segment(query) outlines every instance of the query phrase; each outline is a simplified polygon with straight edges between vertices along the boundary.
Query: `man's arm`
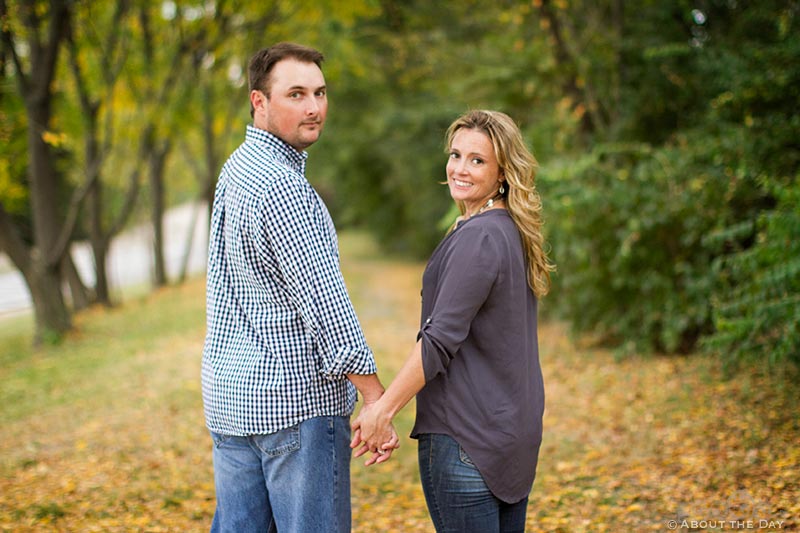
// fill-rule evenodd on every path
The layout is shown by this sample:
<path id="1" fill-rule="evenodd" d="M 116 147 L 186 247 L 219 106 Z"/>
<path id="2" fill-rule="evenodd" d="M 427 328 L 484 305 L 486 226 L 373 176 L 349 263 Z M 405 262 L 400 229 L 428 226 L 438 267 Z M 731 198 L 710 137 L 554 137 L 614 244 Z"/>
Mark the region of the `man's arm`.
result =
<path id="1" fill-rule="evenodd" d="M 306 181 L 288 175 L 277 185 L 273 185 L 272 196 L 261 205 L 266 247 L 272 248 L 289 295 L 309 331 L 315 338 L 322 373 L 330 379 L 336 380 L 343 379 L 348 374 L 371 374 L 377 371 L 372 353 L 367 345 L 351 302 L 340 270 L 332 224 L 323 205 Z"/>
<path id="2" fill-rule="evenodd" d="M 378 377 L 377 374 L 369 374 L 365 375 L 361 374 L 347 374 L 347 377 L 361 394 L 365 404 L 371 404 L 375 402 L 381 397 L 385 390 Z"/>

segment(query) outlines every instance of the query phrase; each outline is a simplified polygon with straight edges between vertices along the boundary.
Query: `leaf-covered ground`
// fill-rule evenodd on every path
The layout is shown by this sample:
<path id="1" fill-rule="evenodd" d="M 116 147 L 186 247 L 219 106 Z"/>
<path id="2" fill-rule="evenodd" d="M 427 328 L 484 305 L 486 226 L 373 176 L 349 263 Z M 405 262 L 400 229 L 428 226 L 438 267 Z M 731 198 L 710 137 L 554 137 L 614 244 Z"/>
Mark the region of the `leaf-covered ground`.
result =
<path id="1" fill-rule="evenodd" d="M 539 470 L 529 504 L 528 532 L 743 531 L 800 531 L 800 427 L 796 376 L 765 376 L 754 370 L 725 381 L 716 361 L 702 355 L 685 358 L 645 356 L 616 360 L 613 353 L 573 343 L 559 323 L 546 323 L 540 329 L 541 354 L 546 383 L 547 405 Z M 27 346 L 27 320 L 16 318 L 0 322 L 0 413 L 4 437 L 0 442 L 0 531 L 207 531 L 215 507 L 209 441 L 203 425 L 198 373 L 204 328 L 204 280 L 196 280 L 182 287 L 162 291 L 110 311 L 93 310 L 78 317 L 79 331 L 58 346 L 31 352 Z M 371 259 L 371 250 L 358 240 L 345 239 L 343 266 L 366 336 L 376 352 L 384 382 L 388 382 L 402 363 L 416 335 L 421 265 Z M 416 442 L 405 437 L 395 457 L 387 464 L 365 469 L 357 459 L 352 464 L 354 532 L 432 532 L 416 472 Z M 407 436 L 414 416 L 411 405 L 398 418 L 399 431 Z"/>

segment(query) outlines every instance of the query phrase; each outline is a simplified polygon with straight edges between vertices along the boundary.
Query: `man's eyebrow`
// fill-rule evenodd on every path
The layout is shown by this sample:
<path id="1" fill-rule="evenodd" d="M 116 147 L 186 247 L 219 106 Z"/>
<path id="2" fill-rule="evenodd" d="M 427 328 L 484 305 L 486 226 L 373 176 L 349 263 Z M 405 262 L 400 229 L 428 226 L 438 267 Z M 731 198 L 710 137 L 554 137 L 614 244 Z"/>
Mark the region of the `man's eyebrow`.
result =
<path id="1" fill-rule="evenodd" d="M 308 89 L 306 86 L 296 85 L 288 88 L 287 90 L 290 91 L 300 90 L 304 90 Z M 326 85 L 322 85 L 322 86 L 316 88 L 315 91 L 326 90 L 327 86 Z"/>

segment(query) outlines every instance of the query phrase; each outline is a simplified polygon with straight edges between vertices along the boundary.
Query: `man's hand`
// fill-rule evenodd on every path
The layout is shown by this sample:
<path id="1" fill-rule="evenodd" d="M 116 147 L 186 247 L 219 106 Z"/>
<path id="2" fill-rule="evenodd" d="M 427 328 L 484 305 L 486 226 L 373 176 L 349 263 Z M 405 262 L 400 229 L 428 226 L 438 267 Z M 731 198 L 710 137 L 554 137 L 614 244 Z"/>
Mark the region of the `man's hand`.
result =
<path id="1" fill-rule="evenodd" d="M 394 450 L 399 447 L 399 438 L 391 422 L 391 417 L 383 411 L 380 401 L 364 404 L 357 418 L 350 424 L 354 432 L 350 447 L 356 449 L 354 456 L 359 457 L 369 452 L 373 455 L 365 462 L 365 466 L 381 463 L 389 460 Z"/>

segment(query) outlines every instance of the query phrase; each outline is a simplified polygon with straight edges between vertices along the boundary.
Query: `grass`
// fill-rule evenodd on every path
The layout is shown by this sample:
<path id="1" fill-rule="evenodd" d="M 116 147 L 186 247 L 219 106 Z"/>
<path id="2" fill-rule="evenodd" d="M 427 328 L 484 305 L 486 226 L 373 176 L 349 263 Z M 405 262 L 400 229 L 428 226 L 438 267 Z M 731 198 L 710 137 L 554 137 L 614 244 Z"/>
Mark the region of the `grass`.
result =
<path id="1" fill-rule="evenodd" d="M 199 371 L 204 331 L 204 279 L 194 279 L 182 286 L 130 299 L 113 310 L 93 309 L 76 317 L 76 330 L 58 345 L 32 350 L 30 317 L 20 316 L 0 321 L 0 411 L 5 437 L 0 443 L 0 531 L 207 531 L 215 507 L 209 440 L 203 424 Z M 553 321 L 540 327 L 541 353 L 547 392 L 544 439 L 537 478 L 529 503 L 528 530 L 554 532 L 611 531 L 667 531 L 673 518 L 683 530 L 726 531 L 710 520 L 728 520 L 771 521 L 776 531 L 800 530 L 800 429 L 796 375 L 767 376 L 754 370 L 724 381 L 719 363 L 706 356 L 671 358 L 640 356 L 617 361 L 611 352 L 587 347 L 569 338 L 563 326 Z M 386 384 L 399 369 L 417 333 L 421 264 L 379 259 L 373 244 L 361 234 L 342 236 L 342 266 L 359 316 Z M 418 481 L 415 441 L 406 438 L 390 463 L 364 469 L 359 459 L 352 464 L 354 532 L 432 531 Z M 398 432 L 407 436 L 413 422 L 413 406 L 408 406 L 397 419 Z"/>

